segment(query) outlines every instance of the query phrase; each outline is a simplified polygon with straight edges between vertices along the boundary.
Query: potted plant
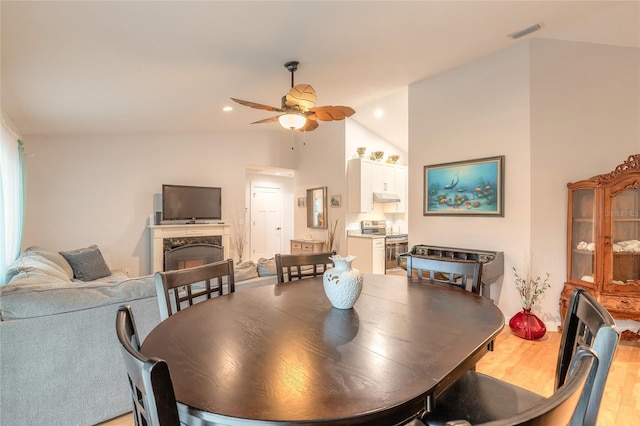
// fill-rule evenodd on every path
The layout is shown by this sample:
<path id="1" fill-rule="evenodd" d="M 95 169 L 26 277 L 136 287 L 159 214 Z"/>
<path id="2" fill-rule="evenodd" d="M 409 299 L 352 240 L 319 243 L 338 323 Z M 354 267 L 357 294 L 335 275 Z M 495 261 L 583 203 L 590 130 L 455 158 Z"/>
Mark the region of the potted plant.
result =
<path id="1" fill-rule="evenodd" d="M 516 287 L 521 297 L 522 311 L 518 312 L 510 319 L 509 324 L 512 333 L 522 338 L 530 340 L 536 340 L 542 338 L 546 332 L 546 328 L 543 322 L 531 311 L 538 300 L 550 286 L 549 281 L 550 274 L 547 272 L 544 280 L 540 275 L 532 273 L 530 266 L 524 275 L 519 274 L 516 268 L 513 266 Z"/>

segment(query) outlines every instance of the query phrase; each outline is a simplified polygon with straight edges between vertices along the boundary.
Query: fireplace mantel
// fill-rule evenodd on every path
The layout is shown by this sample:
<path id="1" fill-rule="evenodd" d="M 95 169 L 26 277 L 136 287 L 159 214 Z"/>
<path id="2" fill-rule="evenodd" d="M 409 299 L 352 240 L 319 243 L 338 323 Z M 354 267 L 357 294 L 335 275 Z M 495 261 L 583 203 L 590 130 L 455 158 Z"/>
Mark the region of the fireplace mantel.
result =
<path id="1" fill-rule="evenodd" d="M 205 236 L 221 236 L 224 255 L 224 259 L 229 259 L 229 251 L 230 239 L 229 235 L 230 225 L 226 224 L 178 224 L 174 225 L 148 225 L 150 237 L 151 259 L 151 274 L 163 270 L 163 240 L 169 238 L 175 238 Z"/>

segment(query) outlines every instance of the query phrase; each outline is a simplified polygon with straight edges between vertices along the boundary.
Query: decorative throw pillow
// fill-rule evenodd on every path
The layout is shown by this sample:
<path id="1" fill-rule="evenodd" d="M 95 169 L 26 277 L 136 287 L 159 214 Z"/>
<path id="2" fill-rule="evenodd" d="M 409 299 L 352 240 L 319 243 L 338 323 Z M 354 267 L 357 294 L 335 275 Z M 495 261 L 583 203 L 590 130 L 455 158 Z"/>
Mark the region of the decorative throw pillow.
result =
<path id="1" fill-rule="evenodd" d="M 259 277 L 272 276 L 276 275 L 276 271 L 275 258 L 261 258 L 258 260 L 257 269 Z"/>
<path id="2" fill-rule="evenodd" d="M 236 282 L 242 281 L 258 277 L 258 274 L 256 264 L 252 261 L 247 261 L 234 265 L 234 278 Z"/>
<path id="3" fill-rule="evenodd" d="M 72 267 L 75 278 L 82 281 L 91 281 L 111 275 L 110 270 L 105 261 L 97 245 L 92 245 L 88 247 L 60 253 Z"/>

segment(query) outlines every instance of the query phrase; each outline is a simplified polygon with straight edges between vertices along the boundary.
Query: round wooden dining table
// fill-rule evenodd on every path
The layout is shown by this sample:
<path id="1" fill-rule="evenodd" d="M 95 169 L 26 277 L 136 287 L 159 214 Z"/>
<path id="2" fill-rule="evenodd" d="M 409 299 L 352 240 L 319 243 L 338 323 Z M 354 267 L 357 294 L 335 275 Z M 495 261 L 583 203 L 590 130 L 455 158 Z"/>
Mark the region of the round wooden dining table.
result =
<path id="1" fill-rule="evenodd" d="M 165 359 L 168 364 L 182 422 L 193 425 L 270 425 L 297 424 L 354 425 L 358 424 L 385 425 L 403 424 L 430 407 L 436 397 L 483 357 L 504 325 L 504 316 L 491 300 L 450 285 L 396 275 L 365 275 L 363 290 L 353 309 L 343 310 L 333 308 L 324 293 L 321 277 L 239 291 L 199 303 L 170 316 L 149 333 L 141 348 L 143 355 Z"/>

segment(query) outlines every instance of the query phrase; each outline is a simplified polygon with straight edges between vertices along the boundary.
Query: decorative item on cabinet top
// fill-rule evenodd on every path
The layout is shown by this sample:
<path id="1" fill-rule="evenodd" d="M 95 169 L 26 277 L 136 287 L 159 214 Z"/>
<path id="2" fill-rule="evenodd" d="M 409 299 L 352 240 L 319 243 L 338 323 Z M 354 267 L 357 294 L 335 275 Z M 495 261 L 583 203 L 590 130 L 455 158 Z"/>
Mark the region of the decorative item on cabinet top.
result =
<path id="1" fill-rule="evenodd" d="M 396 164 L 399 159 L 399 155 L 390 155 L 387 160 L 387 163 L 392 164 Z"/>
<path id="2" fill-rule="evenodd" d="M 381 161 L 384 155 L 384 152 L 382 151 L 373 151 L 370 157 L 371 160 L 377 161 Z"/>

